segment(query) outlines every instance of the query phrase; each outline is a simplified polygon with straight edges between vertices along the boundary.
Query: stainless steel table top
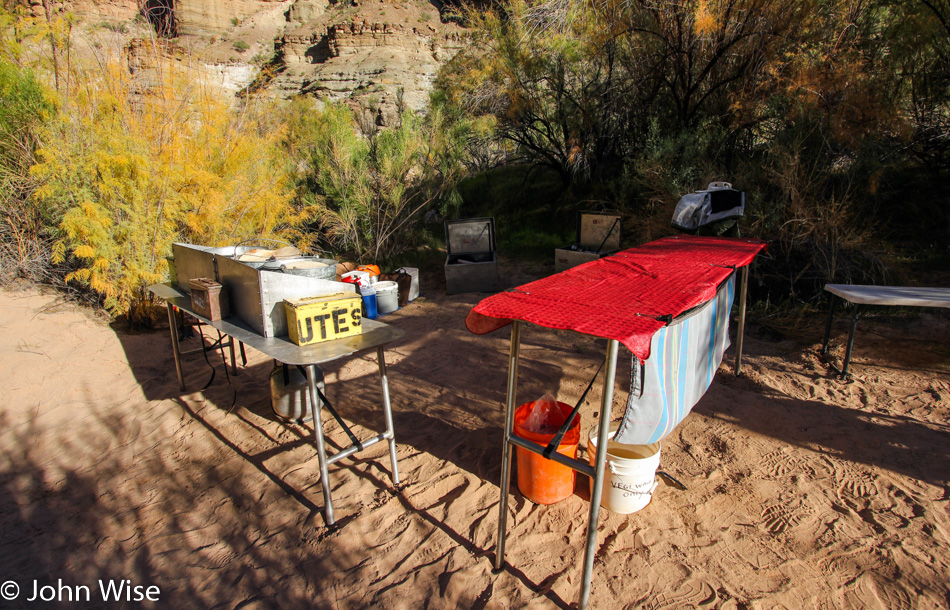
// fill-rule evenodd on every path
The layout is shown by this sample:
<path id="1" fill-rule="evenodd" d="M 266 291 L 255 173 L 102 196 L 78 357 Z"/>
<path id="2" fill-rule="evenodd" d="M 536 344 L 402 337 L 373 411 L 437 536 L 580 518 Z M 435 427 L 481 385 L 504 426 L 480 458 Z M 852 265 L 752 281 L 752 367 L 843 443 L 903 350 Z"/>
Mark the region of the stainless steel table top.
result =
<path id="1" fill-rule="evenodd" d="M 827 284 L 825 290 L 855 304 L 894 306 L 910 306 L 923 307 L 950 308 L 950 288 L 928 287 L 912 287 Z"/>
<path id="2" fill-rule="evenodd" d="M 268 356 L 289 365 L 298 365 L 321 364 L 384 345 L 402 338 L 406 333 L 401 329 L 375 320 L 364 318 L 361 323 L 364 331 L 358 335 L 299 347 L 286 336 L 269 338 L 265 338 L 235 317 L 217 321 L 211 321 L 197 314 L 192 310 L 190 296 L 181 292 L 169 284 L 156 284 L 147 288 L 156 296 L 194 316 L 204 323 L 263 353 Z"/>

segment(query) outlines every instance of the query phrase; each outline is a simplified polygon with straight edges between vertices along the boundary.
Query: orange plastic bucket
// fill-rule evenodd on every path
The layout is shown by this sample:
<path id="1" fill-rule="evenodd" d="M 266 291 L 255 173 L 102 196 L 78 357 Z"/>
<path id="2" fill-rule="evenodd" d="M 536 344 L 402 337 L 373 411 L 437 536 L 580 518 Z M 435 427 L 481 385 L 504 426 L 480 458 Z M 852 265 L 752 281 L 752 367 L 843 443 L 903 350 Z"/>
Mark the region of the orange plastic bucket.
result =
<path id="1" fill-rule="evenodd" d="M 572 495 L 575 481 L 575 470 L 517 446 L 516 456 L 518 488 L 527 499 L 539 504 L 554 504 Z M 555 434 L 543 434 L 530 431 L 524 428 L 523 424 L 530 414 L 535 401 L 517 407 L 514 418 L 514 434 L 547 447 Z M 577 415 L 558 446 L 557 452 L 568 457 L 576 458 L 580 435 L 580 415 Z M 559 428 L 570 414 L 573 406 L 557 401 L 558 409 L 551 421 L 547 422 L 552 427 Z"/>

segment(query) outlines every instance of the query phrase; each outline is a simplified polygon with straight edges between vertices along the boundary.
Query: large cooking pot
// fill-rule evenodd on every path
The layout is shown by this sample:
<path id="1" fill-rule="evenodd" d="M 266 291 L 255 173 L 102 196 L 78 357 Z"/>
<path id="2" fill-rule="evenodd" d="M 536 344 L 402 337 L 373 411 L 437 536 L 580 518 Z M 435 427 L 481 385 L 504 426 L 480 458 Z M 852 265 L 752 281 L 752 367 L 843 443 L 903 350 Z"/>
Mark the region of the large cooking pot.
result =
<path id="1" fill-rule="evenodd" d="M 300 367 L 279 364 L 277 360 L 269 378 L 273 412 L 282 419 L 295 421 L 300 424 L 312 420 L 312 410 L 307 377 Z M 316 385 L 321 392 L 325 392 L 325 383 L 323 373 L 320 367 L 313 366 Z"/>
<path id="2" fill-rule="evenodd" d="M 335 280 L 337 260 L 316 257 L 304 256 L 300 257 L 271 260 L 263 263 L 261 270 L 266 271 L 278 272 L 320 279 Z"/>
<path id="3" fill-rule="evenodd" d="M 244 264 L 248 265 L 256 269 L 261 269 L 265 263 L 277 260 L 284 260 L 294 258 L 299 258 L 302 254 L 298 249 L 292 246 L 285 246 L 274 250 L 265 248 L 258 246 L 236 246 L 233 258 Z"/>

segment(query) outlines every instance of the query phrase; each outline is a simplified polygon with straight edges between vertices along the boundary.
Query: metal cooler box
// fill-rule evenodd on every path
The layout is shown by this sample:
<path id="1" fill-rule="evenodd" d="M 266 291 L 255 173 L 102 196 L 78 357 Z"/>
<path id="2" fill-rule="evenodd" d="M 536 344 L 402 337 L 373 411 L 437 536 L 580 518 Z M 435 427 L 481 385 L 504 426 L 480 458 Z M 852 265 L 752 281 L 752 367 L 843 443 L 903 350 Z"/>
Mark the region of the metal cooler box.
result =
<path id="1" fill-rule="evenodd" d="M 172 246 L 175 276 L 171 278 L 173 283 L 181 290 L 187 293 L 191 293 L 190 280 L 202 278 L 217 280 L 215 257 L 216 253 L 234 253 L 235 247 L 216 248 L 175 242 Z"/>
<path id="2" fill-rule="evenodd" d="M 217 264 L 219 258 L 240 256 L 258 246 L 246 245 L 214 247 L 175 242 L 172 246 L 173 259 L 170 266 L 175 272 L 170 281 L 180 290 L 190 294 L 191 288 L 189 282 L 193 279 L 202 278 L 218 280 Z"/>
<path id="3" fill-rule="evenodd" d="M 622 225 L 622 218 L 620 214 L 608 213 L 580 212 L 577 216 L 577 233 L 576 242 L 569 246 L 555 250 L 555 272 L 560 272 L 578 265 L 595 260 L 616 252 L 620 249 Z"/>
<path id="4" fill-rule="evenodd" d="M 227 293 L 231 315 L 237 317 L 257 332 L 266 337 L 284 336 L 288 334 L 287 319 L 283 303 L 284 299 L 290 299 L 317 296 L 342 292 L 355 292 L 354 285 L 332 281 L 258 269 L 235 258 L 256 246 L 243 246 L 208 247 L 174 242 L 173 249 L 177 285 L 180 290 L 190 293 L 189 281 L 196 278 L 213 279 L 222 284 Z"/>
<path id="5" fill-rule="evenodd" d="M 449 221 L 445 221 L 446 242 L 448 254 L 445 265 L 446 293 L 451 294 L 470 292 L 497 292 L 499 284 L 497 258 L 495 247 L 494 218 L 478 218 Z"/>
<path id="6" fill-rule="evenodd" d="M 285 299 L 319 296 L 342 292 L 355 292 L 355 286 L 350 284 L 254 268 L 233 258 L 225 256 L 217 256 L 218 281 L 229 291 L 231 312 L 264 337 L 275 337 L 288 335 L 287 315 L 283 304 Z"/>

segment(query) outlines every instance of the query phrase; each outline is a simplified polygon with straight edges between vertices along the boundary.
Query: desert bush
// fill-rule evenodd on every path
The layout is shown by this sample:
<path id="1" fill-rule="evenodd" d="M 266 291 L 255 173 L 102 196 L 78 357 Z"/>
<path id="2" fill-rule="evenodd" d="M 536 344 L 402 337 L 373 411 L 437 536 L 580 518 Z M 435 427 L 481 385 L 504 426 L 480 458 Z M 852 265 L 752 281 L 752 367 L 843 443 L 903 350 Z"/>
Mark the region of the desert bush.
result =
<path id="1" fill-rule="evenodd" d="M 446 211 L 459 202 L 455 186 L 463 171 L 462 160 L 465 139 L 471 131 L 471 123 L 454 120 L 439 107 L 433 107 L 425 119 L 408 110 L 401 114 L 397 125 L 376 131 L 365 129 L 358 114 L 345 105 L 319 102 L 301 97 L 289 109 L 287 148 L 289 158 L 299 159 L 298 190 L 300 205 L 311 218 L 311 228 L 326 247 L 365 262 L 385 261 L 413 246 L 418 222 L 423 212 L 431 208 Z"/>
<path id="2" fill-rule="evenodd" d="M 145 286 L 165 279 L 172 242 L 178 240 L 207 245 L 225 245 L 256 237 L 270 237 L 296 223 L 284 163 L 276 150 L 281 128 L 266 118 L 270 110 L 255 100 L 245 100 L 233 109 L 216 92 L 198 82 L 175 61 L 166 62 L 154 49 L 145 69 L 132 74 L 121 62 L 102 59 L 95 68 L 72 67 L 74 85 L 62 99 L 62 112 L 41 130 L 37 164 L 30 170 L 41 185 L 33 194 L 33 201 L 53 211 L 57 219 L 54 261 L 69 263 L 68 281 L 86 285 L 101 296 L 103 306 L 114 315 L 129 313 L 133 320 L 149 298 Z"/>
<path id="3" fill-rule="evenodd" d="M 0 278 L 8 279 L 19 276 L 34 280 L 44 279 L 48 270 L 50 238 L 46 228 L 50 220 L 43 207 L 34 205 L 28 201 L 35 182 L 29 177 L 29 168 L 34 162 L 38 128 L 51 117 L 53 107 L 50 99 L 32 73 L 4 59 L 0 59 L 0 125 Z"/>

